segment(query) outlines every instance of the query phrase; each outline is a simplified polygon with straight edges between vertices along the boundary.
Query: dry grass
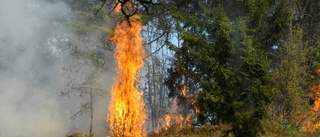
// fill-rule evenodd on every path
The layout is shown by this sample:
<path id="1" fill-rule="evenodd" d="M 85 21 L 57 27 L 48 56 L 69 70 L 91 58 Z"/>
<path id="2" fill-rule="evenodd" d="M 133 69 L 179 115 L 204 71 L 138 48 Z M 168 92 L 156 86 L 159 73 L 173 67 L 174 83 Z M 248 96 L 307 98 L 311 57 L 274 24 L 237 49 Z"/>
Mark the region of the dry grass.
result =
<path id="1" fill-rule="evenodd" d="M 231 129 L 231 126 L 223 124 L 219 124 L 221 125 L 207 125 L 197 128 L 186 128 L 179 130 L 176 129 L 180 129 L 174 126 L 169 127 L 167 130 L 163 129 L 161 130 L 157 133 L 152 133 L 147 136 L 150 137 L 220 137 L 225 135 L 227 131 Z M 259 137 L 320 137 L 320 132 L 303 132 L 298 129 L 294 127 L 281 125 L 270 121 L 264 120 L 263 119 L 262 123 L 264 127 L 264 133 L 259 134 Z M 232 135 L 231 133 L 226 136 L 228 137 L 233 137 L 233 133 Z"/>
<path id="2" fill-rule="evenodd" d="M 261 137 L 318 137 L 320 136 L 320 132 L 305 132 L 301 131 L 297 128 L 293 126 L 287 125 L 282 125 L 271 121 L 265 120 L 263 120 L 262 123 L 264 126 L 264 130 L 265 130 L 264 134 L 260 134 Z"/>
<path id="3" fill-rule="evenodd" d="M 150 137 L 190 137 L 219 137 L 227 133 L 225 132 L 230 129 L 230 126 L 226 125 L 205 125 L 201 127 L 197 128 L 186 128 L 180 129 L 176 126 L 173 125 L 166 130 L 164 129 L 161 130 L 157 133 L 152 133 L 147 136 Z M 233 135 L 229 133 L 228 137 L 233 137 Z"/>
<path id="4" fill-rule="evenodd" d="M 75 132 L 71 134 L 67 134 L 66 137 L 94 137 L 94 134 L 86 134 L 84 135 L 80 132 Z"/>
<path id="5" fill-rule="evenodd" d="M 219 124 L 221 125 L 205 125 L 201 127 L 195 128 L 185 128 L 181 129 L 176 125 L 171 125 L 170 127 L 166 129 L 162 129 L 156 133 L 155 132 L 148 134 L 148 137 L 220 137 L 225 135 L 227 131 L 231 129 L 231 126 L 223 124 Z M 320 136 L 320 132 L 315 132 L 309 133 L 300 131 L 296 128 L 290 126 L 286 126 L 275 123 L 271 121 L 264 120 L 262 123 L 264 126 L 264 134 L 261 134 L 258 136 L 263 137 L 318 137 Z M 71 134 L 67 134 L 66 137 L 94 137 L 94 135 L 84 134 L 80 132 L 75 132 Z M 228 134 L 227 137 L 234 137 L 233 134 Z"/>

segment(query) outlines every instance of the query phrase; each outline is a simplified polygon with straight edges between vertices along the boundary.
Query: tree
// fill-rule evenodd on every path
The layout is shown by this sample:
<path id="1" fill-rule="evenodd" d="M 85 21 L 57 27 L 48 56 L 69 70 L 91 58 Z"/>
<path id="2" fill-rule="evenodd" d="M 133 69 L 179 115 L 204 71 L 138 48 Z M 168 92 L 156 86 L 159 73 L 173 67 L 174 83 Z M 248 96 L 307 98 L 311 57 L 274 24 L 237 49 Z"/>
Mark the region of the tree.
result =
<path id="1" fill-rule="evenodd" d="M 89 134 L 93 136 L 93 127 L 94 105 L 96 101 L 107 94 L 107 90 L 98 79 L 101 78 L 101 74 L 107 74 L 105 73 L 111 69 L 108 67 L 113 65 L 108 64 L 107 61 L 111 60 L 110 47 L 105 46 L 105 35 L 111 31 L 106 27 L 105 22 L 109 21 L 109 17 L 104 9 L 99 13 L 95 15 L 94 13 L 98 8 L 98 2 L 88 1 L 74 2 L 76 1 L 68 1 L 73 8 L 76 12 L 76 19 L 69 22 L 75 34 L 71 36 L 71 40 L 68 44 L 66 48 L 66 54 L 70 54 L 72 58 L 70 60 L 74 61 L 67 67 L 63 68 L 63 72 L 64 72 L 68 79 L 65 89 L 61 92 L 61 96 L 67 97 L 70 99 L 74 95 L 78 96 L 82 98 L 87 101 L 81 103 L 79 110 L 70 118 L 74 119 L 80 115 L 89 114 Z M 88 10 L 89 4 L 93 7 Z"/>
<path id="2" fill-rule="evenodd" d="M 146 42 L 144 43 L 145 49 L 147 56 L 144 60 L 145 64 L 145 68 L 142 75 L 143 76 L 141 84 L 141 89 L 143 89 L 146 104 L 147 104 L 149 120 L 150 124 L 150 130 L 154 130 L 158 128 L 158 124 L 159 120 L 168 110 L 166 110 L 170 104 L 170 100 L 166 97 L 168 92 L 167 88 L 164 85 L 164 79 L 167 74 L 166 69 L 168 65 L 167 62 L 170 62 L 167 60 L 168 52 L 167 54 L 168 49 L 163 48 L 165 44 L 162 36 L 164 33 L 158 35 L 159 30 L 151 25 L 151 23 L 145 26 L 145 30 L 143 31 L 144 37 Z"/>
<path id="3" fill-rule="evenodd" d="M 271 95 L 268 91 L 268 84 L 270 80 L 269 68 L 270 62 L 266 57 L 266 53 L 262 48 L 262 41 L 259 41 L 258 32 L 263 28 L 263 24 L 261 24 L 262 16 L 266 14 L 266 8 L 265 1 L 261 1 L 256 3 L 237 3 L 241 7 L 248 7 L 239 13 L 247 13 L 242 16 L 237 18 L 225 10 L 231 3 L 215 1 L 187 1 L 177 1 L 170 3 L 169 9 L 178 25 L 176 28 L 180 35 L 183 42 L 180 47 L 174 47 L 176 59 L 169 70 L 169 77 L 166 82 L 171 91 L 171 95 L 177 94 L 180 84 L 186 84 L 191 90 L 200 93 L 197 99 L 197 103 L 200 108 L 199 120 L 201 123 L 210 122 L 213 124 L 224 123 L 232 124 L 233 129 L 229 132 L 233 132 L 237 136 L 255 136 L 262 130 L 260 120 L 267 114 L 267 108 Z M 232 32 L 233 27 L 240 30 L 237 32 Z M 237 27 L 236 23 L 243 23 Z M 178 6 L 180 10 L 173 10 L 177 8 Z M 236 35 L 237 39 L 231 37 Z"/>
<path id="4" fill-rule="evenodd" d="M 306 116 L 307 108 L 308 101 L 306 97 L 306 92 L 302 87 L 306 80 L 305 75 L 307 68 L 307 58 L 308 49 L 302 39 L 303 30 L 298 26 L 290 26 L 288 34 L 284 42 L 279 45 L 279 50 L 279 63 L 274 71 L 274 79 L 272 85 L 272 90 L 275 94 L 272 103 L 271 107 L 272 118 L 284 124 L 293 125 L 297 127 L 302 127 L 303 120 Z"/>

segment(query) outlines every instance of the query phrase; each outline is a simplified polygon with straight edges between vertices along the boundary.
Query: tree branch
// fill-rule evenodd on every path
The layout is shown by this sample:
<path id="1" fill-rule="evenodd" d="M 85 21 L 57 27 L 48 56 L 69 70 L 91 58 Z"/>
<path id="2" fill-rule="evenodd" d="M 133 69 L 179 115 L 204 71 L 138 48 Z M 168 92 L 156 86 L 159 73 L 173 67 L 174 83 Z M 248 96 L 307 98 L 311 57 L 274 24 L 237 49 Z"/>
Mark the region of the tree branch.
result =
<path id="1" fill-rule="evenodd" d="M 166 44 L 165 43 L 161 45 L 161 47 L 156 50 L 144 58 L 143 59 L 144 61 L 147 57 L 148 58 L 159 51 L 159 50 L 163 48 Z"/>
<path id="2" fill-rule="evenodd" d="M 126 19 L 129 23 L 130 25 L 130 20 L 129 22 L 130 17 L 136 14 L 137 13 L 137 9 L 135 9 L 133 13 L 126 13 L 125 9 L 127 2 L 129 2 L 132 0 L 118 0 L 112 8 L 113 9 L 109 12 L 116 10 L 114 9 L 120 4 L 121 7 L 120 8 L 121 13 L 125 16 L 125 21 Z M 147 14 L 149 14 L 149 11 L 147 6 L 150 5 L 159 5 L 159 3 L 156 3 L 151 0 L 137 0 L 144 8 Z M 103 3 L 102 3 L 100 8 L 96 11 L 95 16 L 97 16 L 98 12 L 103 8 L 107 0 L 103 0 Z"/>
<path id="3" fill-rule="evenodd" d="M 100 8 L 96 11 L 95 16 L 97 17 L 98 12 L 103 8 L 107 0 L 103 0 L 103 3 L 102 3 Z"/>

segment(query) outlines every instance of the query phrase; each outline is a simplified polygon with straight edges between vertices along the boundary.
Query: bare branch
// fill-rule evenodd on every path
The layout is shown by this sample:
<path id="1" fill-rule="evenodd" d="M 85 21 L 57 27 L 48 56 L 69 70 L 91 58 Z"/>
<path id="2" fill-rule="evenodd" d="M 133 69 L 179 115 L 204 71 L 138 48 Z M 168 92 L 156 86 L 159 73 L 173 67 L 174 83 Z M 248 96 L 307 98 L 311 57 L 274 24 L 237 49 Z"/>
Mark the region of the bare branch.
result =
<path id="1" fill-rule="evenodd" d="M 102 3 L 100 8 L 96 11 L 95 16 L 97 17 L 98 12 L 103 8 L 107 0 L 104 0 L 103 3 Z"/>
<path id="2" fill-rule="evenodd" d="M 148 45 L 158 40 L 166 34 L 165 32 L 161 34 L 161 35 L 147 43 L 143 44 L 145 45 Z"/>
<path id="3" fill-rule="evenodd" d="M 163 48 L 166 44 L 165 43 L 161 45 L 161 47 L 156 50 L 144 58 L 143 59 L 144 61 L 147 57 L 148 58 L 159 51 L 159 50 Z"/>
<path id="4" fill-rule="evenodd" d="M 127 2 L 130 2 L 130 0 L 118 0 L 112 8 L 112 9 L 109 13 L 110 15 L 111 11 L 114 11 L 116 7 L 120 4 L 121 5 L 120 9 L 121 13 L 125 16 L 125 20 L 129 21 L 129 18 L 135 14 L 136 14 L 137 10 L 136 8 L 135 11 L 133 13 L 129 14 L 125 12 L 125 6 Z M 148 5 L 161 5 L 158 3 L 156 3 L 151 0 L 137 0 L 144 8 L 147 14 L 149 14 Z M 103 8 L 107 1 L 108 0 L 103 0 L 103 1 L 100 8 L 96 11 L 95 16 L 97 16 L 97 15 L 102 8 Z"/>

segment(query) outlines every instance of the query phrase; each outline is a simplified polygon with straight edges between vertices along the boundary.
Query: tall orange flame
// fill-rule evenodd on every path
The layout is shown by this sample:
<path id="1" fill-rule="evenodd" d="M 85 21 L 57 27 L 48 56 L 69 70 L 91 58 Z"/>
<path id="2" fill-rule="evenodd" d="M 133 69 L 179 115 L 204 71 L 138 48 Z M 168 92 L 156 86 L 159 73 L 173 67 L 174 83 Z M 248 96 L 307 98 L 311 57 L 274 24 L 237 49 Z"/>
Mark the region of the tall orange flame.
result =
<path id="1" fill-rule="evenodd" d="M 145 106 L 142 95 L 138 90 L 135 85 L 137 79 L 136 76 L 139 69 L 143 67 L 143 57 L 145 56 L 142 44 L 142 40 L 141 31 L 143 26 L 140 18 L 138 15 L 130 16 L 130 19 L 117 24 L 115 28 L 114 35 L 110 39 L 115 43 L 116 47 L 114 55 L 116 59 L 118 67 L 118 77 L 115 83 L 112 88 L 110 104 L 109 105 L 109 112 L 110 114 L 108 118 L 110 131 L 112 136 L 131 137 L 136 137 L 145 136 L 144 125 L 147 118 L 145 111 Z"/>

